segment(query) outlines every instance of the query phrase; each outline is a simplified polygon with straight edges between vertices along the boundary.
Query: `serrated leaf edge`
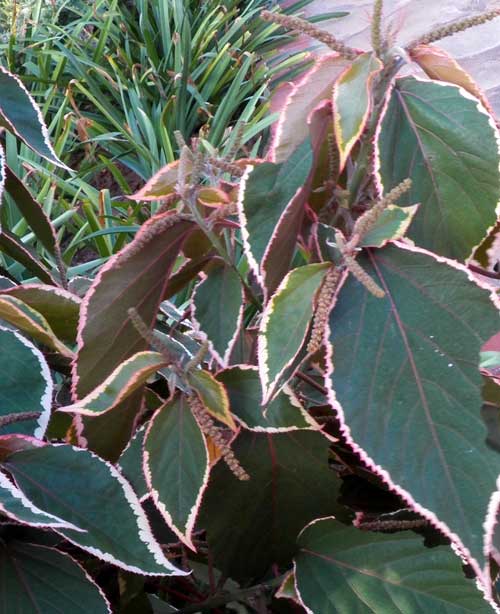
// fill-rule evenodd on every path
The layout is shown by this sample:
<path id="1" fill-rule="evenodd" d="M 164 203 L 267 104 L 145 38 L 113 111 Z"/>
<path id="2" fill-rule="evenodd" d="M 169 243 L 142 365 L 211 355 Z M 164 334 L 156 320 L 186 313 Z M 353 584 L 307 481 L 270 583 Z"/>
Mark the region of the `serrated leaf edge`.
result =
<path id="1" fill-rule="evenodd" d="M 337 400 L 332 384 L 331 376 L 334 372 L 333 349 L 331 343 L 326 343 L 326 357 L 325 384 L 329 404 L 335 411 L 339 420 L 341 432 L 346 442 L 370 470 L 380 478 L 390 491 L 395 493 L 403 499 L 409 507 L 428 520 L 430 524 L 440 531 L 450 539 L 452 546 L 458 555 L 471 566 L 477 576 L 477 586 L 485 594 L 485 599 L 493 605 L 491 585 L 488 579 L 489 565 L 482 569 L 477 561 L 463 543 L 460 537 L 455 533 L 431 511 L 420 504 L 412 497 L 411 493 L 393 481 L 388 471 L 374 461 L 361 446 L 356 443 L 351 434 L 350 428 L 345 419 L 345 415 L 341 405 Z M 429 251 L 401 241 L 392 242 L 399 248 L 411 252 L 426 255 L 441 263 L 445 264 L 466 274 L 469 280 L 476 285 L 489 292 L 491 300 L 500 312 L 500 299 L 490 286 L 476 279 L 466 267 L 458 262 L 435 254 Z M 484 550 L 486 561 L 491 547 L 492 531 L 496 522 L 496 513 L 500 500 L 500 476 L 497 482 L 497 491 L 492 494 L 483 526 L 485 530 L 485 543 Z M 327 320 L 325 331 L 325 338 L 329 338 L 331 330 Z M 345 276 L 339 285 L 339 292 L 346 278 Z"/>
<path id="2" fill-rule="evenodd" d="M 158 492 L 153 486 L 151 472 L 149 466 L 149 454 L 145 448 L 148 437 L 151 430 L 154 426 L 155 419 L 171 400 L 169 400 L 155 412 L 148 426 L 144 440 L 143 453 L 143 470 L 153 503 L 171 529 L 180 540 L 192 550 L 196 552 L 197 550 L 192 541 L 192 535 L 204 493 L 207 487 L 211 468 L 210 465 L 209 452 L 205 436 L 200 429 L 200 433 L 204 446 L 206 457 L 206 465 L 202 483 L 194 504 L 191 508 L 184 527 L 179 527 L 175 524 L 171 515 L 162 501 Z M 199 428 L 200 428 L 194 416 L 193 419 Z"/>

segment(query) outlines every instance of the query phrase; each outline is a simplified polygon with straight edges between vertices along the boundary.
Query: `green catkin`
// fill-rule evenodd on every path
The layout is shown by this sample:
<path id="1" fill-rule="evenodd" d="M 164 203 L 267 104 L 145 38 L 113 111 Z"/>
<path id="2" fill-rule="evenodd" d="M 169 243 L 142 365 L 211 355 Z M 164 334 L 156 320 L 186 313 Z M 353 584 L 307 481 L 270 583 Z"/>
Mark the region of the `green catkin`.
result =
<path id="1" fill-rule="evenodd" d="M 233 144 L 231 148 L 225 157 L 227 161 L 231 161 L 236 157 L 238 152 L 241 148 L 245 130 L 248 124 L 244 121 L 240 121 L 237 126 L 233 130 L 235 131 L 235 135 Z"/>
<path id="2" fill-rule="evenodd" d="M 296 30 L 304 34 L 321 42 L 344 57 L 349 60 L 353 60 L 360 54 L 357 50 L 350 47 L 345 44 L 326 31 L 318 28 L 304 19 L 299 18 L 272 12 L 266 10 L 261 12 L 261 18 L 266 21 L 272 22 L 282 26 L 288 30 Z"/>
<path id="3" fill-rule="evenodd" d="M 315 354 L 321 347 L 323 340 L 323 335 L 328 318 L 333 305 L 332 304 L 336 288 L 339 280 L 340 274 L 337 268 L 332 267 L 327 273 L 319 293 L 312 327 L 311 336 L 307 348 L 307 354 Z"/>
<path id="4" fill-rule="evenodd" d="M 359 529 L 369 531 L 377 531 L 408 530 L 426 527 L 429 525 L 428 521 L 421 519 L 414 520 L 400 520 L 382 521 L 380 520 L 361 523 L 357 526 Z"/>
<path id="5" fill-rule="evenodd" d="M 211 438 L 220 451 L 224 461 L 232 473 L 241 481 L 246 481 L 250 479 L 249 475 L 241 466 L 229 445 L 226 441 L 219 428 L 215 424 L 202 403 L 195 394 L 191 394 L 188 398 L 188 402 L 192 412 L 203 433 Z"/>
<path id="6" fill-rule="evenodd" d="M 372 47 L 378 57 L 380 57 L 382 53 L 383 49 L 383 43 L 381 30 L 382 26 L 382 22 L 383 0 L 375 0 L 372 18 L 371 35 Z"/>
<path id="7" fill-rule="evenodd" d="M 344 262 L 348 270 L 372 295 L 378 298 L 383 298 L 385 294 L 384 290 L 373 280 L 359 264 L 354 257 L 346 254 L 344 254 Z"/>
<path id="8" fill-rule="evenodd" d="M 194 369 L 202 363 L 209 349 L 209 345 L 208 341 L 204 341 L 201 345 L 197 353 L 193 357 L 190 361 L 188 361 L 185 367 L 185 372 L 187 373 Z"/>
<path id="9" fill-rule="evenodd" d="M 129 308 L 128 313 L 129 317 L 134 327 L 144 340 L 153 348 L 158 352 L 161 353 L 169 364 L 175 364 L 175 359 L 172 355 L 168 347 L 157 337 L 154 334 L 149 328 L 139 314 L 135 308 Z"/>
<path id="10" fill-rule="evenodd" d="M 190 166 L 193 161 L 193 156 L 191 151 L 185 144 L 181 150 L 179 161 L 178 172 L 177 187 L 177 191 L 181 196 L 185 200 L 189 186 L 188 181 L 188 177 L 192 172 Z"/>
<path id="11" fill-rule="evenodd" d="M 336 243 L 343 256 L 343 263 L 349 271 L 371 294 L 378 298 L 383 298 L 385 293 L 357 262 L 355 258 L 352 254 L 355 248 L 351 248 L 350 244 L 346 243 L 344 237 L 339 230 L 335 234 Z"/>
<path id="12" fill-rule="evenodd" d="M 410 50 L 420 45 L 427 45 L 471 28 L 488 22 L 500 16 L 500 8 L 497 8 L 479 15 L 467 18 L 435 29 L 420 37 L 409 44 L 407 49 Z"/>
<path id="13" fill-rule="evenodd" d="M 234 163 L 229 162 L 225 160 L 214 158 L 209 158 L 209 164 L 213 167 L 228 173 L 234 176 L 242 177 L 244 173 L 244 169 L 242 169 Z"/>
<path id="14" fill-rule="evenodd" d="M 357 242 L 371 229 L 385 209 L 389 206 L 397 202 L 399 198 L 411 189 L 412 181 L 408 178 L 391 190 L 388 194 L 374 204 L 372 208 L 359 218 L 354 225 L 353 236 Z M 347 248 L 352 248 L 353 246 L 349 240 Z"/>

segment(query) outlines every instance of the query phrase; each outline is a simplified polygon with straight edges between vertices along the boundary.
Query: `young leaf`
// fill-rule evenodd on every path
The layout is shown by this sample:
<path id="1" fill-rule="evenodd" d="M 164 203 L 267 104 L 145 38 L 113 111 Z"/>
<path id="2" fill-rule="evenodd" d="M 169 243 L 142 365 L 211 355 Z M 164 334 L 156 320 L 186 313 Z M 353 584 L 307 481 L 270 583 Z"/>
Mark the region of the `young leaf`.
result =
<path id="1" fill-rule="evenodd" d="M 317 428 L 317 426 L 307 413 L 293 392 L 285 387 L 269 404 L 265 409 L 261 405 L 262 393 L 258 368 L 248 365 L 240 365 L 220 371 L 217 375 L 217 379 L 222 382 L 228 394 L 231 411 L 239 422 L 246 428 L 258 432 L 284 432 L 305 429 Z"/>
<path id="2" fill-rule="evenodd" d="M 175 192 L 178 178 L 178 173 L 179 161 L 177 160 L 161 168 L 138 192 L 128 198 L 137 201 L 153 201 L 163 199 Z M 188 161 L 188 170 L 191 171 L 191 163 Z"/>
<path id="3" fill-rule="evenodd" d="M 263 313 L 259 333 L 258 347 L 260 376 L 263 393 L 263 402 L 265 405 L 275 392 L 281 376 L 298 353 L 304 343 L 313 313 L 313 302 L 315 296 L 331 263 L 319 263 L 296 268 L 286 276 L 267 305 Z"/>
<path id="4" fill-rule="evenodd" d="M 63 289 L 48 285 L 38 284 L 23 284 L 1 291 L 0 295 L 11 296 L 21 300 L 26 304 L 41 314 L 46 320 L 56 336 L 65 341 L 71 343 L 75 343 L 81 301 L 79 297 L 72 293 Z"/>
<path id="5" fill-rule="evenodd" d="M 0 346 L 2 350 L 0 357 L 0 416 L 30 412 L 41 412 L 39 418 L 15 423 L 0 428 L 0 434 L 12 432 L 34 435 L 39 438 L 43 438 L 49 419 L 52 402 L 53 385 L 49 367 L 42 353 L 29 341 L 16 332 L 0 327 Z"/>
<path id="6" fill-rule="evenodd" d="M 475 613 L 491 613 L 492 609 L 472 581 L 465 578 L 460 560 L 448 546 L 425 548 L 421 537 L 412 532 L 401 532 L 394 534 L 372 533 L 344 525 L 330 517 L 311 522 L 302 532 L 298 541 L 300 550 L 295 559 L 295 586 L 300 599 L 309 614 L 327 614 L 335 612 L 446 612 L 450 614 Z"/>
<path id="7" fill-rule="evenodd" d="M 53 548 L 16 541 L 12 541 L 7 544 L 0 545 L 0 593 L 7 612 L 30 613 L 68 612 L 84 614 L 111 614 L 111 607 L 102 591 L 80 564 L 68 555 Z"/>
<path id="8" fill-rule="evenodd" d="M 34 339 L 70 359 L 74 356 L 72 350 L 59 340 L 52 330 L 46 319 L 34 309 L 19 299 L 11 295 L 5 293 L 0 295 L 0 319 L 7 322 L 28 335 Z"/>
<path id="9" fill-rule="evenodd" d="M 86 533 L 63 529 L 57 531 L 70 541 L 98 557 L 119 567 L 136 573 L 148 575 L 179 575 L 184 573 L 172 565 L 165 556 L 152 534 L 145 514 L 134 491 L 116 468 L 88 451 L 65 445 L 46 445 L 41 447 L 16 452 L 2 462 L 3 467 L 13 476 L 19 488 L 31 502 L 43 510 L 75 525 Z"/>
<path id="10" fill-rule="evenodd" d="M 371 88 L 373 80 L 383 67 L 382 62 L 372 53 L 364 53 L 355 59 L 351 65 L 342 73 L 333 86 L 333 111 L 335 140 L 339 149 L 340 159 L 340 169 L 343 169 L 350 152 L 365 128 L 371 109 Z"/>
<path id="11" fill-rule="evenodd" d="M 103 266 L 82 302 L 78 335 L 78 353 L 73 365 L 73 393 L 75 401 L 87 395 L 107 377 L 122 362 L 137 352 L 147 349 L 148 345 L 131 322 L 128 312 L 129 308 L 135 308 L 145 324 L 152 327 L 173 265 L 185 238 L 192 228 L 192 223 L 182 220 L 176 224 L 168 213 L 150 219 L 141 228 L 131 243 Z"/>
<path id="12" fill-rule="evenodd" d="M 197 392 L 199 397 L 206 409 L 210 414 L 233 430 L 237 428 L 230 410 L 228 395 L 222 383 L 215 379 L 211 373 L 205 370 L 195 369 L 188 374 L 188 382 Z"/>
<path id="13" fill-rule="evenodd" d="M 500 136 L 492 118 L 472 96 L 456 86 L 409 77 L 398 80 L 392 92 L 387 111 L 383 120 L 378 141 L 380 152 L 380 171 L 385 193 L 408 177 L 412 179 L 412 188 L 402 199 L 402 204 L 421 203 L 410 229 L 409 236 L 419 245 L 442 255 L 461 260 L 467 259 L 497 219 L 496 208 L 500 198 L 500 159 L 499 150 Z"/>
<path id="14" fill-rule="evenodd" d="M 134 435 L 125 449 L 119 458 L 117 463 L 118 467 L 124 476 L 132 486 L 135 492 L 141 501 L 149 494 L 149 490 L 143 470 L 143 457 L 144 441 L 146 433 L 146 425 L 143 425 Z"/>
<path id="15" fill-rule="evenodd" d="M 454 58 L 441 48 L 431 45 L 419 45 L 410 50 L 411 59 L 419 65 L 431 79 L 458 85 L 467 91 L 480 101 L 488 112 L 493 113 L 491 106 L 485 95 L 469 74 L 458 64 Z"/>
<path id="16" fill-rule="evenodd" d="M 407 233 L 411 223 L 418 209 L 418 205 L 404 207 L 399 207 L 395 205 L 389 205 L 382 213 L 370 230 L 364 235 L 359 243 L 359 247 L 384 247 L 388 242 L 398 240 L 403 238 Z"/>
<path id="17" fill-rule="evenodd" d="M 243 430 L 231 444 L 235 455 L 252 478 L 247 481 L 238 481 L 224 463 L 218 462 L 212 469 L 209 484 L 203 499 L 200 526 L 207 529 L 209 545 L 216 568 L 236 580 L 245 580 L 262 576 L 275 563 L 281 566 L 289 565 L 296 548 L 296 537 L 305 524 L 315 518 L 326 515 L 343 513 L 336 501 L 340 483 L 335 474 L 328 466 L 328 454 L 329 442 L 320 432 L 303 430 L 287 433 L 255 433 Z"/>
<path id="18" fill-rule="evenodd" d="M 412 507 L 445 533 L 464 553 L 479 575 L 484 564 L 483 526 L 500 469 L 500 457 L 485 445 L 486 430 L 480 416 L 482 380 L 478 367 L 480 347 L 498 330 L 499 314 L 489 292 L 478 286 L 465 268 L 404 244 L 372 251 L 357 260 L 385 291 L 384 299 L 376 298 L 354 279 L 349 278 L 343 287 L 330 318 L 330 375 L 327 379 L 332 406 L 337 410 L 346 439 L 376 473 Z M 334 372 L 331 361 L 334 346 Z"/>
<path id="19" fill-rule="evenodd" d="M 281 163 L 287 160 L 302 142 L 309 136 L 309 132 L 307 120 L 310 112 L 325 100 L 330 100 L 333 85 L 336 79 L 344 70 L 350 66 L 351 62 L 335 54 L 331 54 L 320 58 L 313 67 L 293 89 L 286 102 L 275 131 L 275 135 L 269 155 L 269 160 L 276 163 Z"/>
<path id="20" fill-rule="evenodd" d="M 79 414 L 89 416 L 98 416 L 110 411 L 148 381 L 149 377 L 166 364 L 165 356 L 157 352 L 145 351 L 137 353 L 122 363 L 107 377 L 105 381 L 84 398 L 71 405 L 59 408 L 58 411 Z"/>
<path id="21" fill-rule="evenodd" d="M 0 123 L 10 131 L 14 133 L 39 155 L 57 166 L 67 169 L 57 156 L 50 142 L 47 129 L 40 111 L 28 91 L 17 76 L 12 74 L 4 68 L 0 66 L 0 89 L 2 93 L 0 99 Z"/>
<path id="22" fill-rule="evenodd" d="M 264 285 L 261 268 L 263 258 L 270 241 L 282 215 L 291 201 L 299 194 L 310 172 L 313 160 L 310 141 L 308 137 L 283 164 L 264 163 L 253 167 L 248 167 L 241 181 L 238 203 L 238 210 L 245 251 L 249 262 L 260 283 Z"/>
<path id="23" fill-rule="evenodd" d="M 207 484 L 209 472 L 209 457 L 205 439 L 191 411 L 184 395 L 178 395 L 159 409 L 151 421 L 144 443 L 144 470 L 148 486 L 156 506 L 174 533 L 191 549 L 196 550 L 192 541 L 192 535 L 202 496 Z"/>
<path id="24" fill-rule="evenodd" d="M 244 296 L 242 284 L 236 271 L 225 264 L 217 264 L 207 271 L 207 276 L 197 286 L 192 297 L 192 317 L 198 329 L 208 340 L 210 349 L 213 355 L 222 366 L 227 366 L 230 355 L 242 323 L 244 303 Z"/>

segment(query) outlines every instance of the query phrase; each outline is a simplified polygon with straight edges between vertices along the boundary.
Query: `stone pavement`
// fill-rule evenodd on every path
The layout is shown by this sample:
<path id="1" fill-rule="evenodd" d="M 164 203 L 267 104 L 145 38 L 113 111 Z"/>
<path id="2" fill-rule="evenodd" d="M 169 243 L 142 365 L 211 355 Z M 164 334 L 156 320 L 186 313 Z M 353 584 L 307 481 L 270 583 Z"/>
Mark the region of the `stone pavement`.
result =
<path id="1" fill-rule="evenodd" d="M 453 55 L 462 66 L 470 72 L 487 95 L 500 118 L 500 16 L 497 19 L 489 23 L 445 39 L 438 44 Z M 399 32 L 398 43 L 403 46 L 411 40 L 433 28 L 494 8 L 500 7 L 500 1 L 476 0 L 386 0 L 384 4 L 385 23 L 392 22 Z M 346 2 L 335 0 L 315 0 L 307 9 L 307 14 L 314 14 L 338 11 L 350 11 L 348 17 L 323 22 L 319 25 L 353 46 L 368 50 L 370 37 L 370 17 L 373 0 L 353 0 Z"/>

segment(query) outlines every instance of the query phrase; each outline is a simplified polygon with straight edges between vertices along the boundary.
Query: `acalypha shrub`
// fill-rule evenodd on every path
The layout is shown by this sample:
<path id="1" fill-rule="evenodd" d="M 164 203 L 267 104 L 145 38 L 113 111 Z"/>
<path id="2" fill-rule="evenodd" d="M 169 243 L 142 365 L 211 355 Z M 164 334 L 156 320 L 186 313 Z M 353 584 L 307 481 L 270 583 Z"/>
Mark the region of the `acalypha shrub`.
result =
<path id="1" fill-rule="evenodd" d="M 161 170 L 133 198 L 153 213 L 126 248 L 109 259 L 83 293 L 66 280 L 57 241 L 43 210 L 8 168 L 4 184 L 60 270 L 56 275 L 8 233 L 0 234 L 2 251 L 36 268 L 40 282 L 18 285 L 4 279 L 0 296 L 0 426 L 0 610 L 7 612 L 107 612 L 139 612 L 256 611 L 334 613 L 498 612 L 496 582 L 499 566 L 500 393 L 495 379 L 499 364 L 499 303 L 489 262 L 500 200 L 500 135 L 488 101 L 469 75 L 433 42 L 499 15 L 497 10 L 431 32 L 402 50 L 382 23 L 382 1 L 376 1 L 372 19 L 372 52 L 353 49 L 307 22 L 266 11 L 262 17 L 316 38 L 331 48 L 298 83 L 287 85 L 266 159 L 220 157 L 202 135 L 187 145 L 179 136 L 179 160 Z M 0 106 L 2 124 L 57 165 L 32 100 L 14 76 L 1 72 Z"/>

